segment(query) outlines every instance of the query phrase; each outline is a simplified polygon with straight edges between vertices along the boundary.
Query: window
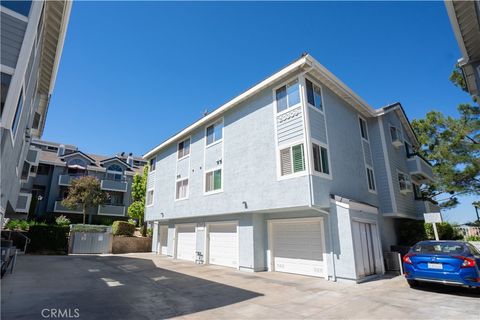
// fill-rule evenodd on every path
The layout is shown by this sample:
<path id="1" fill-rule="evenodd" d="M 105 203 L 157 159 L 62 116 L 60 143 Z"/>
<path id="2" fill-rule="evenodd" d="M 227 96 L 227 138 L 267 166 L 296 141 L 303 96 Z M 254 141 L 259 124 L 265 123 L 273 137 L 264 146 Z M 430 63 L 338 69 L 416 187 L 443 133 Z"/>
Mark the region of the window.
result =
<path id="1" fill-rule="evenodd" d="M 205 192 L 211 192 L 219 190 L 221 190 L 222 186 L 222 169 L 217 169 L 206 173 L 205 182 Z"/>
<path id="2" fill-rule="evenodd" d="M 313 149 L 314 169 L 316 172 L 323 173 L 328 175 L 329 173 L 329 169 L 328 154 L 327 149 L 314 143 L 312 145 Z"/>
<path id="3" fill-rule="evenodd" d="M 180 159 L 190 154 L 190 138 L 189 138 L 183 141 L 178 144 L 178 159 Z"/>
<path id="4" fill-rule="evenodd" d="M 405 141 L 405 149 L 407 158 L 409 158 L 413 156 L 414 156 L 414 152 L 412 147 L 409 143 Z"/>
<path id="5" fill-rule="evenodd" d="M 223 120 L 221 120 L 207 127 L 206 132 L 206 144 L 207 146 L 217 141 L 220 141 L 223 137 Z"/>
<path id="6" fill-rule="evenodd" d="M 146 196 L 146 205 L 148 206 L 153 205 L 154 195 L 154 190 L 148 190 Z"/>
<path id="7" fill-rule="evenodd" d="M 2 6 L 7 8 L 15 12 L 25 16 L 28 17 L 30 10 L 32 1 L 25 1 L 27 0 L 21 1 L 6 1 L 2 0 L 1 3 Z"/>
<path id="8" fill-rule="evenodd" d="M 402 172 L 398 172 L 398 180 L 399 184 L 400 192 L 405 194 L 412 191 L 412 185 L 410 177 Z"/>
<path id="9" fill-rule="evenodd" d="M 177 200 L 186 199 L 188 196 L 188 179 L 184 179 L 176 182 L 176 194 L 175 199 Z"/>
<path id="10" fill-rule="evenodd" d="M 34 129 L 38 129 L 39 127 L 40 122 L 41 118 L 41 115 L 37 112 L 35 112 L 34 115 L 33 123 L 32 124 L 32 128 Z"/>
<path id="11" fill-rule="evenodd" d="M 362 138 L 366 140 L 368 140 L 368 133 L 367 124 L 365 120 L 361 118 L 359 118 L 360 129 Z"/>
<path id="12" fill-rule="evenodd" d="M 376 189 L 374 175 L 373 169 L 368 167 L 366 168 L 368 184 L 368 189 L 371 191 L 375 191 Z"/>
<path id="13" fill-rule="evenodd" d="M 0 118 L 3 113 L 4 107 L 8 92 L 12 76 L 8 74 L 2 72 L 1 75 L 1 101 Z"/>
<path id="14" fill-rule="evenodd" d="M 413 187 L 414 199 L 417 200 L 423 200 L 423 195 L 422 193 L 419 185 L 412 183 Z"/>
<path id="15" fill-rule="evenodd" d="M 310 81 L 307 78 L 306 80 L 307 100 L 310 105 L 315 107 L 319 109 L 319 110 L 323 110 L 322 100 L 321 93 L 321 88 L 314 84 Z"/>
<path id="16" fill-rule="evenodd" d="M 156 158 L 152 158 L 154 159 L 150 159 L 149 164 L 149 172 L 151 172 L 155 171 L 156 165 Z"/>
<path id="17" fill-rule="evenodd" d="M 29 163 L 25 161 L 23 164 L 21 175 L 21 179 L 23 180 L 27 180 L 28 178 L 29 173 L 30 169 L 30 165 Z"/>
<path id="18" fill-rule="evenodd" d="M 15 137 L 16 134 L 16 131 L 19 123 L 22 112 L 23 106 L 23 91 L 22 89 L 18 100 L 18 101 L 16 110 L 13 121 L 12 126 L 12 133 Z"/>
<path id="19" fill-rule="evenodd" d="M 110 205 L 123 205 L 124 203 L 124 193 L 122 192 L 109 191 L 107 194 L 107 204 Z"/>
<path id="20" fill-rule="evenodd" d="M 286 148 L 280 150 L 281 174 L 282 176 L 287 175 L 298 172 L 304 171 L 305 169 L 304 148 L 303 144 L 299 144 Z"/>
<path id="21" fill-rule="evenodd" d="M 68 162 L 68 166 L 76 166 L 84 168 L 86 168 L 86 162 L 81 159 L 75 158 L 77 159 L 72 159 L 72 160 Z"/>
<path id="22" fill-rule="evenodd" d="M 294 80 L 288 84 L 276 90 L 277 113 L 292 107 L 300 103 L 300 99 L 299 90 L 298 80 Z"/>
<path id="23" fill-rule="evenodd" d="M 114 180 L 119 181 L 123 179 L 123 171 L 121 166 L 117 164 L 113 164 L 107 168 L 107 173 L 106 175 L 108 180 Z"/>

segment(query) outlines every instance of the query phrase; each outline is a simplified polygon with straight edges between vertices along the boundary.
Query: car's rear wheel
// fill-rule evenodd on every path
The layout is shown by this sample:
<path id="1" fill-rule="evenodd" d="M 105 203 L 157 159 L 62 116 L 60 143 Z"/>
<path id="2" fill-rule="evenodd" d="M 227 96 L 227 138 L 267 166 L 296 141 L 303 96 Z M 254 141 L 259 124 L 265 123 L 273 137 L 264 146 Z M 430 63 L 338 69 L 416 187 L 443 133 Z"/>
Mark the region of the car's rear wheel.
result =
<path id="1" fill-rule="evenodd" d="M 411 288 L 415 288 L 419 286 L 419 282 L 416 280 L 407 280 L 408 284 Z"/>

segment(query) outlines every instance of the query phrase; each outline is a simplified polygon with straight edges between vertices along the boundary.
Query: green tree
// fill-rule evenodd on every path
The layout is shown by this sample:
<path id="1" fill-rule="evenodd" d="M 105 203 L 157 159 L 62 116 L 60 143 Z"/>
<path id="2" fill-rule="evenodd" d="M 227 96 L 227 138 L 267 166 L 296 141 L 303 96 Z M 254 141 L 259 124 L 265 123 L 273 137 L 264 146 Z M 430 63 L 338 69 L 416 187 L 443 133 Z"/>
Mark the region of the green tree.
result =
<path id="1" fill-rule="evenodd" d="M 148 166 L 144 166 L 143 175 L 135 174 L 132 184 L 132 188 L 131 192 L 132 202 L 128 209 L 128 215 L 132 218 L 138 219 L 140 225 L 143 223 L 145 207 L 146 188 L 148 172 Z"/>
<path id="2" fill-rule="evenodd" d="M 69 188 L 68 189 L 68 196 L 62 201 L 62 205 L 66 207 L 71 209 L 75 209 L 80 206 L 82 208 L 83 216 L 83 222 L 85 225 L 86 221 L 87 210 L 90 208 L 95 208 L 105 203 L 107 199 L 107 195 L 101 188 L 100 181 L 96 177 L 90 176 L 87 176 L 76 179 L 73 179 Z"/>
<path id="3" fill-rule="evenodd" d="M 452 208 L 458 204 L 458 195 L 480 195 L 480 109 L 478 105 L 461 104 L 457 107 L 458 117 L 446 116 L 438 111 L 429 111 L 424 119 L 417 119 L 411 122 L 421 146 L 417 151 L 431 162 L 436 176 L 436 181 L 422 189 L 423 196 L 430 199 L 437 199 L 443 208 Z M 462 75 L 456 70 L 450 79 L 461 88 L 461 81 L 458 77 Z"/>

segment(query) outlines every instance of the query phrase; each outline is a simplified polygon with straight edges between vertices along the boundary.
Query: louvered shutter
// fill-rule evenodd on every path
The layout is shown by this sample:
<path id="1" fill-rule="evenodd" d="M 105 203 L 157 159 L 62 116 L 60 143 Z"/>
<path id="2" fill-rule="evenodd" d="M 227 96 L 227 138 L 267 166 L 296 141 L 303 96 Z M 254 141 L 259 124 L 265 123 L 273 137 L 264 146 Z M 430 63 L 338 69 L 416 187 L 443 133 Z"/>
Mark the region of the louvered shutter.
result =
<path id="1" fill-rule="evenodd" d="M 305 169 L 305 163 L 304 158 L 303 145 L 297 145 L 292 147 L 293 159 L 293 171 L 295 172 L 304 171 Z"/>
<path id="2" fill-rule="evenodd" d="M 281 175 L 287 175 L 292 173 L 292 165 L 290 148 L 285 148 L 280 151 L 281 171 Z"/>

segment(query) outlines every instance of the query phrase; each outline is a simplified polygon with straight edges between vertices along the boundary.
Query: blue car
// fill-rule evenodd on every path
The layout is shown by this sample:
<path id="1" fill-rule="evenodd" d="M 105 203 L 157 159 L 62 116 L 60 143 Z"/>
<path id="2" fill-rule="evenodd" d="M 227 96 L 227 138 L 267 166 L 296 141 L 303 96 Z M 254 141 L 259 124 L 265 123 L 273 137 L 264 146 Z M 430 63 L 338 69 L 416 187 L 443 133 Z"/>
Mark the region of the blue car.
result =
<path id="1" fill-rule="evenodd" d="M 469 243 L 460 241 L 421 241 L 412 247 L 408 253 L 403 258 L 403 266 L 406 279 L 410 287 L 415 287 L 422 282 L 432 282 L 450 285 L 458 285 L 468 287 L 474 287 L 480 290 L 480 253 L 478 249 Z"/>

